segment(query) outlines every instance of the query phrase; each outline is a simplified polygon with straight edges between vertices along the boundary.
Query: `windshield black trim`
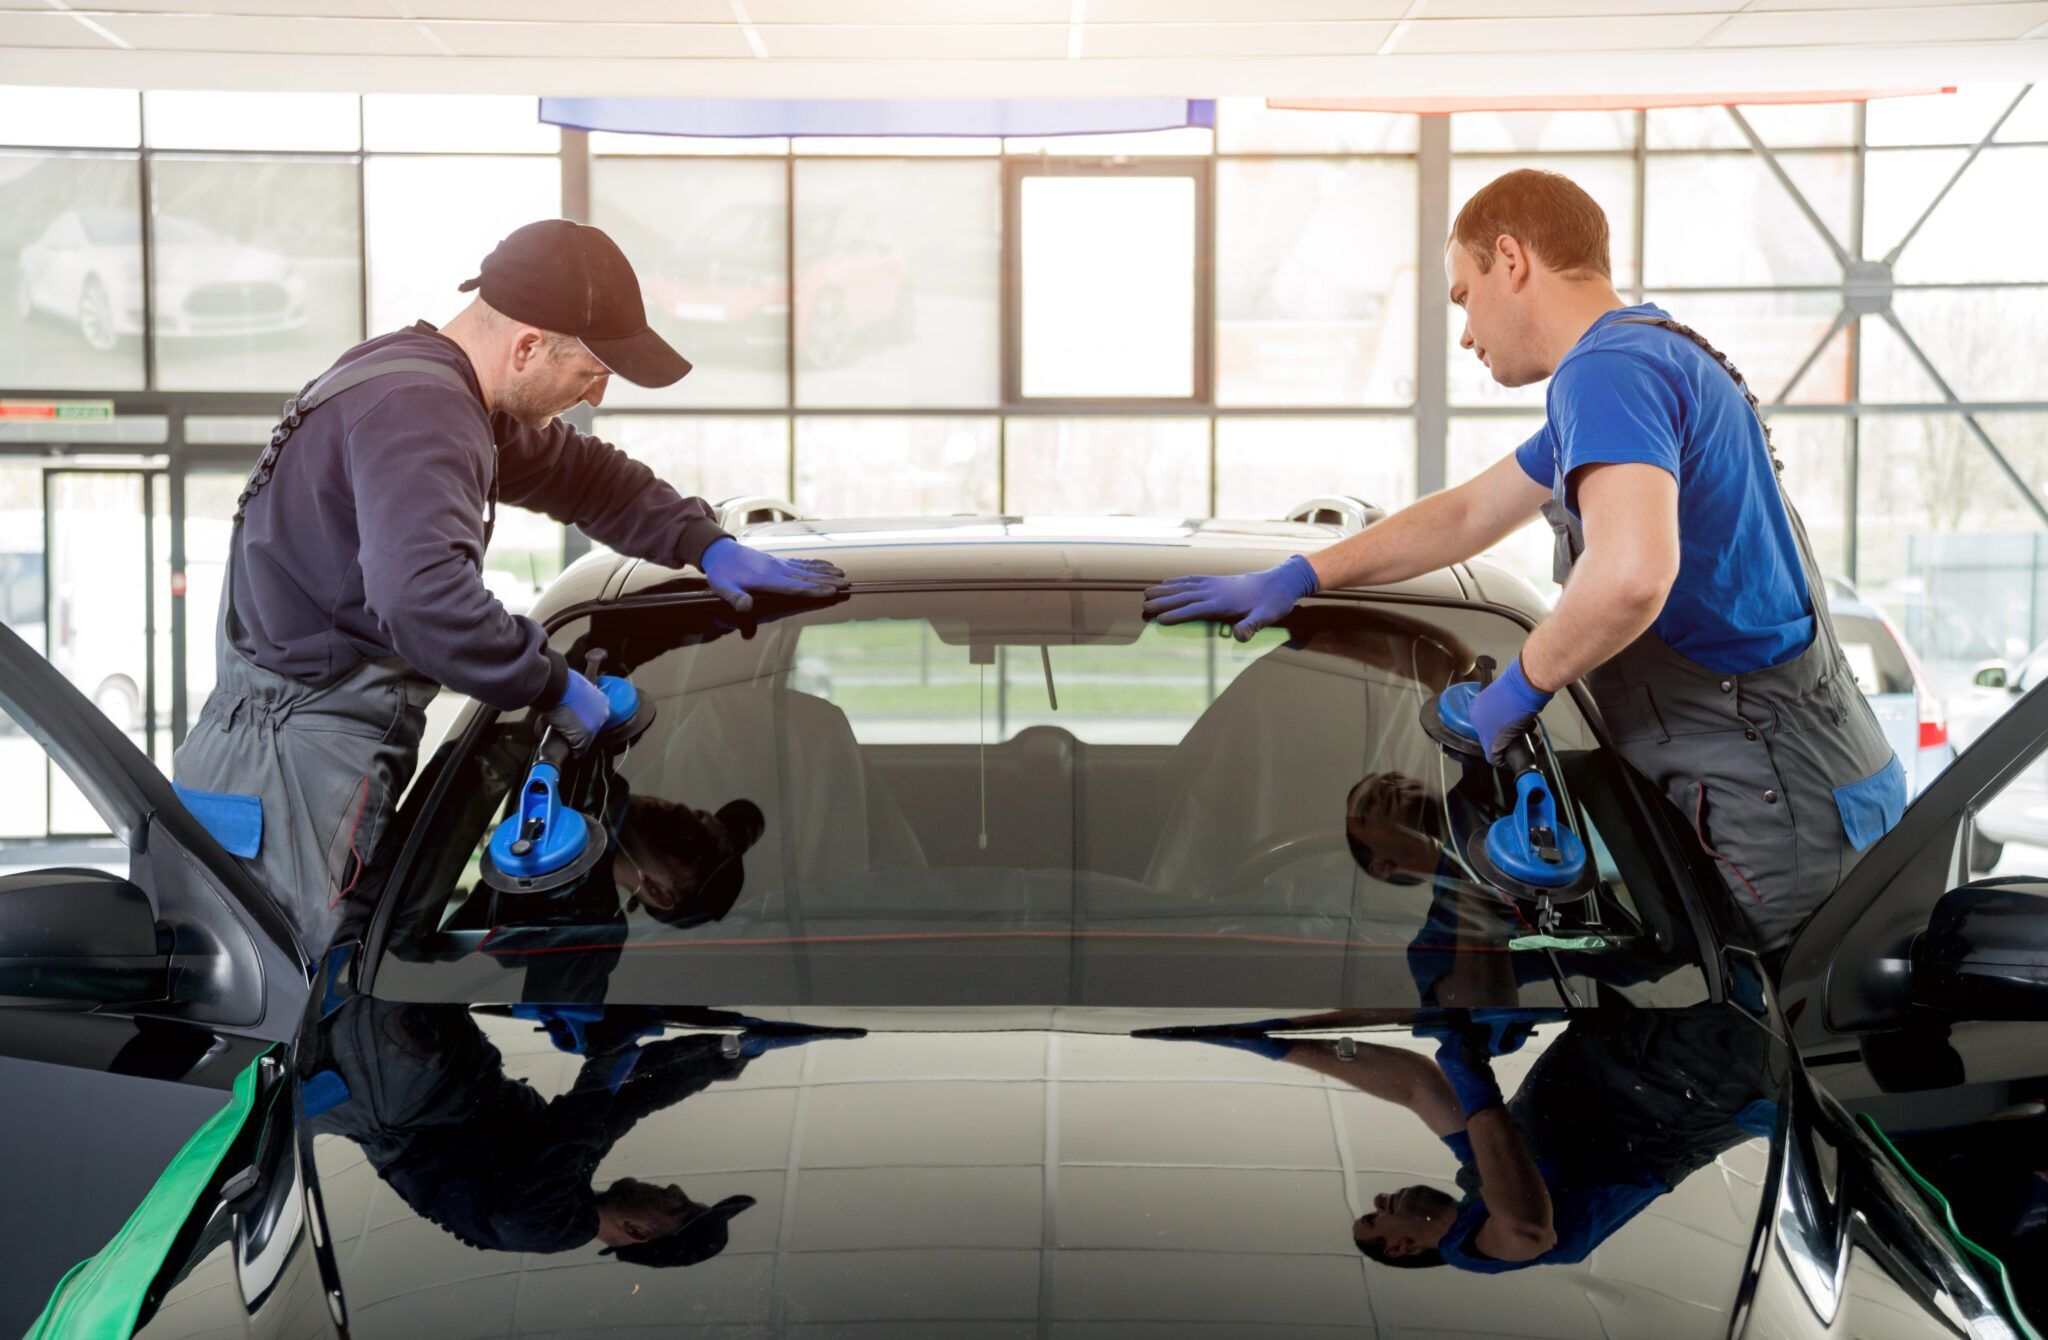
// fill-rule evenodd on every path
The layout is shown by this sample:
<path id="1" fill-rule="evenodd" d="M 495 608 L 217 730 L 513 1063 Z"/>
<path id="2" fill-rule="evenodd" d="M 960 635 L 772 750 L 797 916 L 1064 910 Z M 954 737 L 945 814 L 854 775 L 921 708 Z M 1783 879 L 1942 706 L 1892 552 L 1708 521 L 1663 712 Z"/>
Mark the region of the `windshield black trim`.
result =
<path id="1" fill-rule="evenodd" d="M 480 733 L 504 713 L 473 702 L 468 724 L 441 747 L 431 765 L 435 771 L 423 796 L 416 786 L 407 807 L 419 796 L 419 808 L 380 891 L 380 897 L 364 937 L 359 991 L 372 995 L 398 901 L 395 896 L 418 861 L 423 834 L 416 815 L 439 810 L 453 769 L 442 765 L 467 751 Z M 1726 999 L 1725 967 L 1720 950 L 1723 938 L 1717 933 L 1684 862 L 1671 847 L 1663 825 L 1647 812 L 1643 817 L 1676 884 L 1697 946 L 1710 1000 Z M 1151 583 L 1134 579 L 1073 579 L 1022 578 L 1009 580 L 913 579 L 855 583 L 847 595 L 958 591 L 1143 591 Z M 725 603 L 707 587 L 700 590 L 656 590 L 618 597 L 579 600 L 545 616 L 542 627 L 550 635 L 572 620 L 602 613 L 670 606 L 690 607 Z M 1479 598 L 1342 589 L 1317 593 L 1316 599 L 1371 605 L 1408 605 L 1493 613 L 1533 632 L 1538 622 L 1519 609 Z M 1601 748 L 1613 747 L 1598 709 L 1582 680 L 1567 687 L 1581 716 Z M 1641 793 L 1630 796 L 1634 805 L 1647 811 L 1654 797 Z"/>

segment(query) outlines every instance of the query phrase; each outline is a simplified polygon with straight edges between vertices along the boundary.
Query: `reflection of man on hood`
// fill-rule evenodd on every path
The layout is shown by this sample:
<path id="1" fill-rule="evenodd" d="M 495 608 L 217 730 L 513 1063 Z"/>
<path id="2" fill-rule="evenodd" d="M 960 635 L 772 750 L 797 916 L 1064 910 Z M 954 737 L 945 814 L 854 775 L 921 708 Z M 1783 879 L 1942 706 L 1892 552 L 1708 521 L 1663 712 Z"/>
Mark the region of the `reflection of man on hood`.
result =
<path id="1" fill-rule="evenodd" d="M 742 1034 L 736 1052 L 725 1034 L 690 1034 L 639 1045 L 631 1025 L 590 1024 L 586 1059 L 568 1090 L 551 1100 L 503 1072 L 503 1059 L 463 1007 L 396 1003 L 356 996 L 322 1023 L 320 1070 L 307 1084 L 309 1108 L 341 1098 L 314 1117 L 314 1131 L 340 1134 L 358 1143 L 380 1175 L 416 1212 L 471 1246 L 490 1251 L 562 1252 L 597 1240 L 624 1262 L 654 1266 L 693 1265 L 725 1249 L 728 1221 L 755 1202 L 740 1195 L 707 1206 L 681 1189 L 621 1177 L 599 1191 L 592 1179 L 601 1161 L 639 1120 L 740 1074 L 763 1051 L 816 1037 Z"/>
<path id="2" fill-rule="evenodd" d="M 1534 1064 L 1514 1099 L 1503 1102 L 1488 1059 L 1515 1032 L 1511 1018 L 1486 1023 L 1464 1014 L 1439 1029 L 1438 1080 L 1415 1084 L 1404 1101 L 1458 1156 L 1460 1199 L 1425 1183 L 1375 1195 L 1373 1209 L 1353 1223 L 1353 1240 L 1362 1253 L 1387 1265 L 1413 1268 L 1446 1264 L 1480 1274 L 1581 1261 L 1638 1214 L 1724 1150 L 1752 1137 L 1768 1137 L 1777 1111 L 1764 1076 L 1769 1037 L 1751 1021 L 1727 1006 L 1709 1004 L 1682 1010 L 1620 1010 L 1578 1015 Z"/>

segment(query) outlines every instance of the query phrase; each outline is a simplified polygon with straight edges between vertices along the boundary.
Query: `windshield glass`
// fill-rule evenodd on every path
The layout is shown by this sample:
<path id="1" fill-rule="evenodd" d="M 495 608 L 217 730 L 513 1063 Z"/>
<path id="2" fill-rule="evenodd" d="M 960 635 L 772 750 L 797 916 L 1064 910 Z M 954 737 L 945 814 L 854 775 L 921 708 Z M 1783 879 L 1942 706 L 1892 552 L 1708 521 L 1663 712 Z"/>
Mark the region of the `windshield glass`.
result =
<path id="1" fill-rule="evenodd" d="M 630 748 L 595 751 L 563 768 L 563 791 L 605 847 L 586 874 L 548 892 L 495 889 L 482 873 L 487 844 L 535 756 L 534 714 L 480 715 L 426 798 L 374 989 L 398 1000 L 752 1005 L 1406 1008 L 1422 1004 L 1580 1004 L 1611 991 L 1648 1003 L 1685 1003 L 1704 991 L 1674 872 L 1657 855 L 1649 823 L 1567 695 L 1546 710 L 1548 779 L 1597 876 L 1590 893 L 1542 912 L 1479 881 L 1466 853 L 1513 796 L 1493 769 L 1450 758 L 1422 729 L 1420 707 L 1482 656 L 1514 656 L 1523 630 L 1486 610 L 1383 601 L 1315 599 L 1244 645 L 1201 625 L 1167 628 L 1143 622 L 1135 589 L 948 590 L 862 594 L 735 629 L 724 604 L 703 598 L 614 609 L 557 627 L 552 641 L 575 665 L 628 674 L 655 717 Z"/>

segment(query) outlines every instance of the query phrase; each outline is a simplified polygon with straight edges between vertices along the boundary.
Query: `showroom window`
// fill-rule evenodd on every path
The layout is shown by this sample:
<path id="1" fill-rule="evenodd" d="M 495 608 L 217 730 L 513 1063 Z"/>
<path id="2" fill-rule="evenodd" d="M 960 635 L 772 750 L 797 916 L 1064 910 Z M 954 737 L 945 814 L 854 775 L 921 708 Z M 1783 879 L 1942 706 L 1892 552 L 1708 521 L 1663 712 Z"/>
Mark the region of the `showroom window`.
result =
<path id="1" fill-rule="evenodd" d="M 206 688 L 222 515 L 283 397 L 359 338 L 460 310 L 459 284 L 508 230 L 539 217 L 584 217 L 613 233 L 637 266 L 650 319 L 697 367 L 671 389 L 610 384 L 594 427 L 688 495 L 780 494 L 815 516 L 1030 512 L 1270 518 L 1311 496 L 1346 492 L 1386 508 L 1492 465 L 1542 422 L 1544 387 L 1501 388 L 1459 343 L 1463 320 L 1443 299 L 1441 239 L 1420 234 L 1503 170 L 1532 165 L 1570 174 L 1607 209 L 1615 283 L 1625 300 L 1654 300 L 1702 330 L 1744 370 L 1770 417 L 1792 491 L 1824 562 L 1910 634 L 1942 693 L 1961 692 L 1978 660 L 2025 654 L 2048 634 L 2048 369 L 2031 353 L 2048 339 L 2048 264 L 2009 233 L 2048 183 L 2048 91 L 1986 85 L 1868 103 L 1420 116 L 1270 108 L 1258 99 L 1219 99 L 1213 128 L 1051 139 L 717 139 L 581 133 L 539 123 L 533 98 L 0 88 L 0 396 L 106 402 L 112 423 L 5 424 L 0 443 L 34 462 L 56 448 L 104 462 L 150 450 L 150 506 L 182 489 L 184 596 L 169 596 L 170 558 L 153 578 L 179 615 L 183 702 L 158 697 L 185 724 Z M 526 595 L 592 542 L 540 514 L 506 514 L 490 579 Z M 1535 526 L 1508 538 L 1499 555 L 1549 596 L 1549 537 Z"/>
<path id="2" fill-rule="evenodd" d="M 1200 178 L 1178 167 L 1147 163 L 1143 171 L 1104 171 L 1070 174 L 1038 164 L 1016 164 L 1018 396 L 1025 399 L 1194 399 L 1206 383 L 1197 362 L 1205 343 L 1197 337 L 1200 300 L 1196 263 L 1202 194 Z"/>

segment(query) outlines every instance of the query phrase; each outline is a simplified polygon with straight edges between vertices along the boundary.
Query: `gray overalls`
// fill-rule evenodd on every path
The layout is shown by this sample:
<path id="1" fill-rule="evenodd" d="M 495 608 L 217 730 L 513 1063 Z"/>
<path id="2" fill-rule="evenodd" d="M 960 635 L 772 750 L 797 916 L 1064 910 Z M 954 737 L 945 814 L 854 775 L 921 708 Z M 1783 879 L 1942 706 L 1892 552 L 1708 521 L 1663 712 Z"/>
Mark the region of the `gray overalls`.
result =
<path id="1" fill-rule="evenodd" d="M 428 705 L 439 687 L 396 657 L 365 662 L 324 684 L 306 684 L 261 667 L 242 655 L 234 643 L 241 627 L 233 609 L 234 555 L 247 505 L 269 481 L 282 448 L 303 417 L 329 398 L 370 378 L 404 372 L 429 374 L 471 393 L 455 371 L 430 359 L 400 358 L 358 365 L 318 378 L 290 400 L 238 501 L 216 635 L 217 680 L 193 728 L 174 757 L 174 775 L 188 805 L 244 864 L 290 919 L 309 955 L 317 962 L 342 914 L 342 900 L 357 889 L 401 791 L 415 770 Z"/>
<path id="2" fill-rule="evenodd" d="M 1741 675 L 1717 672 L 1678 652 L 1650 630 L 1585 677 L 1617 751 L 1665 793 L 1699 835 L 1761 953 L 1776 956 L 1876 839 L 1896 824 L 1905 804 L 1905 776 L 1840 648 L 1827 606 L 1826 589 L 1803 524 L 1780 480 L 1779 491 L 1798 550 L 1815 621 L 1815 635 L 1805 651 L 1785 664 Z M 1583 529 L 1564 504 L 1564 481 L 1560 472 L 1542 512 L 1555 533 L 1554 578 L 1562 585 L 1584 548 Z M 1622 317 L 1618 321 L 1659 326 L 1696 343 L 1726 369 L 1754 412 L 1758 402 L 1733 364 L 1696 332 L 1677 322 L 1655 317 Z M 1775 475 L 1783 470 L 1759 412 Z"/>

